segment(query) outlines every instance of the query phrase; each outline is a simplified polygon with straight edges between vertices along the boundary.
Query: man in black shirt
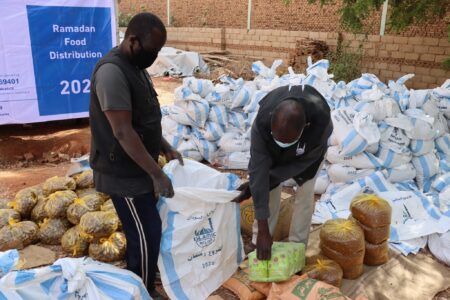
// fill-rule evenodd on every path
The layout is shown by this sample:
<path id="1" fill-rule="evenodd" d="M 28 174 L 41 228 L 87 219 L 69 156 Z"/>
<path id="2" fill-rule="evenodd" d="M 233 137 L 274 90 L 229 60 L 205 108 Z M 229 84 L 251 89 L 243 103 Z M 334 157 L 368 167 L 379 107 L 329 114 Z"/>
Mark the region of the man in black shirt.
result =
<path id="1" fill-rule="evenodd" d="M 164 154 L 168 160 L 177 159 L 182 163 L 181 155 L 171 147 L 162 136 L 160 106 L 151 80 L 145 69 L 153 63 L 166 41 L 166 29 L 159 18 L 149 13 L 142 13 L 135 16 L 130 22 L 125 34 L 125 39 L 118 48 L 114 48 L 98 62 L 93 72 L 90 103 L 91 145 L 90 163 L 94 173 L 94 180 L 97 190 L 111 195 L 116 210 L 123 225 L 123 229 L 127 239 L 127 252 L 126 259 L 128 269 L 140 276 L 153 299 L 161 299 L 154 286 L 161 236 L 161 220 L 156 207 L 158 195 L 171 198 L 174 194 L 171 182 L 158 165 L 158 154 Z"/>
<path id="2" fill-rule="evenodd" d="M 311 219 L 314 208 L 314 186 L 316 177 L 327 149 L 327 141 L 332 131 L 332 125 L 329 106 L 320 93 L 311 86 L 285 86 L 274 90 L 261 100 L 258 114 L 253 124 L 251 132 L 251 143 L 249 169 L 249 183 L 241 187 L 242 193 L 233 201 L 240 202 L 252 196 L 254 203 L 256 220 L 253 227 L 253 244 L 256 245 L 258 259 L 265 260 L 270 259 L 271 255 L 272 235 L 277 223 L 279 214 L 281 190 L 280 184 L 286 180 L 293 178 L 298 185 L 289 235 L 289 241 L 307 243 L 310 229 Z"/>

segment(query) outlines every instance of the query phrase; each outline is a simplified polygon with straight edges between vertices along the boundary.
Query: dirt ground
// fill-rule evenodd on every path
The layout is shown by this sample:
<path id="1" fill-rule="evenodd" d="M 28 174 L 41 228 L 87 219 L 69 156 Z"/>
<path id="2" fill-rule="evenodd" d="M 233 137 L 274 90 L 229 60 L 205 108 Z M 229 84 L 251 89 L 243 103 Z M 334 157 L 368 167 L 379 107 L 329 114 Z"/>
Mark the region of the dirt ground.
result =
<path id="1" fill-rule="evenodd" d="M 77 157 L 88 153 L 90 145 L 90 133 L 88 119 L 74 120 L 42 123 L 24 126 L 16 125 L 0 126 L 0 198 L 12 199 L 20 189 L 41 183 L 51 176 L 63 176 L 70 167 L 70 158 Z M 155 78 L 154 82 L 161 105 L 169 105 L 173 103 L 173 90 L 180 85 L 181 79 L 171 79 Z M 226 289 L 221 288 L 214 293 L 225 299 L 235 300 L 239 298 Z M 450 289 L 437 294 L 434 300 L 450 299 Z M 58 253 L 58 257 L 62 255 L 60 247 L 56 246 L 49 247 Z M 243 236 L 246 246 L 250 244 L 248 236 Z M 123 268 L 125 262 L 119 262 L 115 264 Z M 159 291 L 163 292 L 162 287 L 158 286 Z"/>

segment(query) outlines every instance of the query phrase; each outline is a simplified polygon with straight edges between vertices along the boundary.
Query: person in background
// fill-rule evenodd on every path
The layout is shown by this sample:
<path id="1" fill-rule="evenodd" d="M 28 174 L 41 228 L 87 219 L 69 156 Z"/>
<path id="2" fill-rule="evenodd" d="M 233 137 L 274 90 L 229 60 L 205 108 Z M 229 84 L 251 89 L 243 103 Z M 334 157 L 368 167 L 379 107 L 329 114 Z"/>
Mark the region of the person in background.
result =
<path id="1" fill-rule="evenodd" d="M 94 182 L 97 190 L 110 195 L 122 224 L 127 241 L 127 268 L 141 277 L 153 299 L 162 299 L 155 289 L 155 281 L 161 236 L 161 220 L 156 207 L 158 196 L 173 197 L 174 193 L 171 182 L 158 165 L 158 156 L 163 153 L 168 161 L 176 159 L 183 163 L 181 155 L 169 145 L 162 135 L 160 107 L 152 81 L 145 69 L 152 65 L 166 41 L 166 28 L 158 17 L 150 13 L 140 13 L 132 18 L 126 30 L 124 41 L 98 61 L 93 72 L 91 82 L 90 109 L 91 141 L 90 164 L 94 173 Z"/>
<path id="2" fill-rule="evenodd" d="M 302 86 L 287 86 L 278 88 L 269 93 L 260 103 L 260 108 L 251 130 L 251 155 L 248 169 L 249 175 L 249 182 L 240 187 L 241 194 L 232 201 L 240 202 L 252 196 L 255 209 L 255 222 L 253 226 L 253 247 L 256 247 L 258 260 L 267 260 L 271 258 L 272 235 L 277 224 L 280 207 L 281 189 L 280 184 L 292 177 L 298 185 L 294 204 L 289 236 L 289 241 L 305 243 L 307 245 L 314 206 L 314 185 L 327 149 L 327 141 L 333 130 L 329 107 L 326 101 L 319 92 L 309 85 Z"/>

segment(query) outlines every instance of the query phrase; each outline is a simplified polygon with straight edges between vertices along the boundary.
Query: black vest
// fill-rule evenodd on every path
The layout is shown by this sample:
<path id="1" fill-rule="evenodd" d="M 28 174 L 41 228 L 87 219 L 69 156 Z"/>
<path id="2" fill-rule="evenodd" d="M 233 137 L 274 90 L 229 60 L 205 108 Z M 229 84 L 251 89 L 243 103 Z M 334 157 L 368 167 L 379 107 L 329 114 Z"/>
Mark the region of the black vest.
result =
<path id="1" fill-rule="evenodd" d="M 140 137 L 149 154 L 157 161 L 160 152 L 162 135 L 160 106 L 158 101 L 156 92 L 153 87 L 150 78 L 146 72 L 137 68 L 129 63 L 125 57 L 120 53 L 118 48 L 114 48 L 107 54 L 96 64 L 91 80 L 90 109 L 91 145 L 90 160 L 90 164 L 93 170 L 103 173 L 119 177 L 133 177 L 146 176 L 146 172 L 131 159 L 114 136 L 112 129 L 104 113 L 101 109 L 95 87 L 95 75 L 100 66 L 106 63 L 112 63 L 120 67 L 128 82 L 132 100 L 132 126 Z M 142 72 L 145 72 L 145 76 L 148 80 L 142 79 Z"/>

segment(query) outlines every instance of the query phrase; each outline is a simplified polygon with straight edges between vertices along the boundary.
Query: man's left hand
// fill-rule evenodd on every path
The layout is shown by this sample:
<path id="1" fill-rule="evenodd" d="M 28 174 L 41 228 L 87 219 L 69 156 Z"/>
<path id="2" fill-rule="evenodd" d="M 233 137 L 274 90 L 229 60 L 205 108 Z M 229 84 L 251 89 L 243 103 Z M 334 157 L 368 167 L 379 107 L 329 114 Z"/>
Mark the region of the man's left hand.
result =
<path id="1" fill-rule="evenodd" d="M 179 160 L 180 164 L 183 165 L 184 165 L 183 159 L 181 154 L 176 150 L 171 147 L 171 148 L 166 151 L 163 152 L 163 153 L 165 157 L 168 162 L 175 159 Z"/>

